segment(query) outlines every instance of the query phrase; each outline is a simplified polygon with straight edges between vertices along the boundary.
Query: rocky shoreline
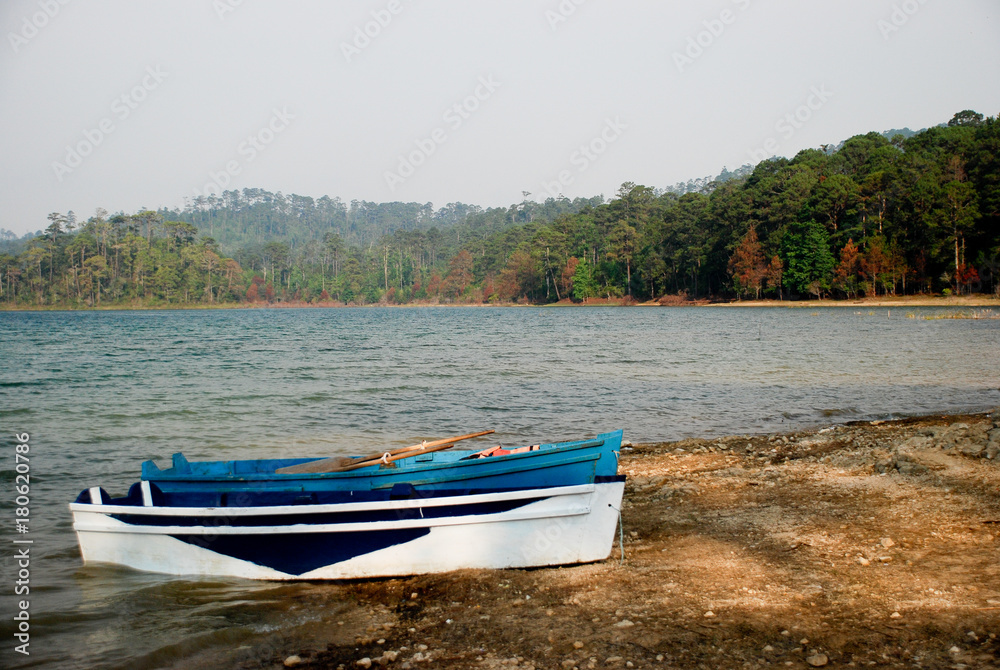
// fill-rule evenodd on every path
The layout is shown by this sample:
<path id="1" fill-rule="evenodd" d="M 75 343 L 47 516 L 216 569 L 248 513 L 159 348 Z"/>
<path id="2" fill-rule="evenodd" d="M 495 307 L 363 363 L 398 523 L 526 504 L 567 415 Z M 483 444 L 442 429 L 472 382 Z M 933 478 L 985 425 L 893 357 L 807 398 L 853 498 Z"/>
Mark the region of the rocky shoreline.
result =
<path id="1" fill-rule="evenodd" d="M 1000 668 L 1000 409 L 991 414 L 919 417 L 896 421 L 856 422 L 815 431 L 638 445 L 623 450 L 621 470 L 629 476 L 623 508 L 625 559 L 620 562 L 618 543 L 607 561 L 590 565 L 528 570 L 476 571 L 373 581 L 277 587 L 289 605 L 287 614 L 315 612 L 307 623 L 254 639 L 238 648 L 187 659 L 183 667 L 282 668 L 658 668 L 776 668 L 845 667 Z"/>

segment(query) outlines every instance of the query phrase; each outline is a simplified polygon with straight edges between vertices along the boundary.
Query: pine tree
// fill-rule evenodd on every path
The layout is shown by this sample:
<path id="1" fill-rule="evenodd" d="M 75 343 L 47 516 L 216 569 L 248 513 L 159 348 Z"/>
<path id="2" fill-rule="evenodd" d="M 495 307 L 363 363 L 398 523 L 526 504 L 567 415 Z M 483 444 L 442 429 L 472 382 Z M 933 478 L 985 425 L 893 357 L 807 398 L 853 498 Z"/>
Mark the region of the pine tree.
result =
<path id="1" fill-rule="evenodd" d="M 577 265 L 574 271 L 572 282 L 573 298 L 578 301 L 585 301 L 587 297 L 592 297 L 596 292 L 593 277 L 592 268 L 586 259 L 582 259 Z"/>
<path id="2" fill-rule="evenodd" d="M 786 266 L 783 283 L 792 291 L 801 294 L 812 293 L 818 297 L 825 291 L 830 289 L 830 283 L 835 265 L 835 260 L 829 248 L 829 238 L 824 226 L 807 215 L 790 224 L 782 240 L 782 250 Z"/>

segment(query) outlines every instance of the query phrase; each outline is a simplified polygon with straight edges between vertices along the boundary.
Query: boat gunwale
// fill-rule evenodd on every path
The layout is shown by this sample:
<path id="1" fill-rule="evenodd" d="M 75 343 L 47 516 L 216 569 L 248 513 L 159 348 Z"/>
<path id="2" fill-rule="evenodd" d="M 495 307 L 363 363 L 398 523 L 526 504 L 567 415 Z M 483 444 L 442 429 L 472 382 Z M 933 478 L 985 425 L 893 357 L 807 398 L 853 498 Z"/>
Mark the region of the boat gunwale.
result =
<path id="1" fill-rule="evenodd" d="M 513 500 L 536 497 L 541 493 L 547 498 L 592 493 L 599 484 L 589 483 L 569 486 L 544 488 L 532 488 L 486 493 L 382 501 L 242 507 L 201 507 L 118 505 L 74 502 L 68 505 L 72 512 L 84 512 L 108 515 L 117 514 L 160 516 L 194 516 L 210 518 L 224 516 L 260 516 L 285 514 L 300 515 L 316 513 L 358 512 L 395 509 L 406 510 L 424 507 L 441 507 L 458 504 L 473 504 Z"/>
<path id="2" fill-rule="evenodd" d="M 561 454 L 580 449 L 590 449 L 603 447 L 607 443 L 608 437 L 582 441 L 563 443 L 554 443 L 551 447 L 528 452 L 515 453 L 498 456 L 491 456 L 484 459 L 460 459 L 449 461 L 422 463 L 416 461 L 392 468 L 382 468 L 379 462 L 353 471 L 345 472 L 313 473 L 287 473 L 263 472 L 239 474 L 233 473 L 202 474 L 192 473 L 171 473 L 172 467 L 155 474 L 153 479 L 141 478 L 146 481 L 186 481 L 209 482 L 215 481 L 236 482 L 341 479 L 346 480 L 379 477 L 391 477 L 403 474 L 412 474 L 448 468 L 462 468 L 485 465 L 484 460 L 508 463 L 529 458 Z M 215 461 L 214 463 L 236 463 L 241 461 Z"/>
<path id="3" fill-rule="evenodd" d="M 545 509 L 541 510 L 518 509 L 498 511 L 494 513 L 408 519 L 318 524 L 294 524 L 275 526 L 243 526 L 221 525 L 181 526 L 160 526 L 122 523 L 123 525 L 108 525 L 86 521 L 74 522 L 74 531 L 85 532 L 120 533 L 150 535 L 186 535 L 235 536 L 321 534 L 388 531 L 419 528 L 425 528 L 557 518 L 590 514 L 592 510 L 591 505 L 578 505 L 558 510 Z M 535 502 L 545 502 L 549 498 L 544 498 Z"/>

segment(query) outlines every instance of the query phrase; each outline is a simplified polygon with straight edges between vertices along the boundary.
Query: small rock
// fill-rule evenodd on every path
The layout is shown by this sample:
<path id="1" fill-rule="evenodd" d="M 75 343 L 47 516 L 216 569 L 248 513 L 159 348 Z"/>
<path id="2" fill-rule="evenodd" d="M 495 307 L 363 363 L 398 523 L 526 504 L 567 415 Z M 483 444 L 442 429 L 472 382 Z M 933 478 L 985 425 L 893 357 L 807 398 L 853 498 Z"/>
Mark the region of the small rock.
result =
<path id="1" fill-rule="evenodd" d="M 765 645 L 765 646 L 762 651 L 766 653 L 774 650 L 774 647 L 770 645 Z"/>
<path id="2" fill-rule="evenodd" d="M 356 665 L 366 669 L 370 668 L 372 665 L 372 660 L 368 656 L 356 661 Z"/>
<path id="3" fill-rule="evenodd" d="M 880 543 L 884 548 L 889 548 L 895 545 L 895 542 L 891 538 L 885 537 L 886 538 L 881 538 Z"/>
<path id="4" fill-rule="evenodd" d="M 895 619 L 901 618 L 902 615 L 897 611 L 895 612 L 893 612 L 890 616 L 890 618 Z"/>
<path id="5" fill-rule="evenodd" d="M 626 628 L 633 627 L 635 624 L 631 621 L 627 619 L 623 619 L 623 620 L 616 623 L 614 625 L 615 628 Z"/>
<path id="6" fill-rule="evenodd" d="M 789 637 L 791 634 L 789 630 L 782 630 L 780 634 L 785 637 Z"/>
<path id="7" fill-rule="evenodd" d="M 613 656 L 609 657 L 605 660 L 605 665 L 610 665 L 620 663 L 625 659 L 620 656 Z"/>
<path id="8" fill-rule="evenodd" d="M 988 436 L 988 441 L 986 447 L 986 457 L 991 459 L 995 457 L 998 449 L 1000 449 L 1000 426 L 989 431 Z M 990 455 L 992 452 L 993 456 Z"/>
<path id="9" fill-rule="evenodd" d="M 285 667 L 294 667 L 298 666 L 302 664 L 302 660 L 300 656 L 296 655 L 293 655 L 286 658 L 283 663 Z"/>
<path id="10" fill-rule="evenodd" d="M 922 449 L 932 447 L 932 440 L 926 436 L 913 436 L 906 440 L 900 447 L 902 449 Z"/>
<path id="11" fill-rule="evenodd" d="M 412 592 L 410 598 L 411 600 L 415 600 L 418 599 L 418 593 L 416 592 Z"/>
<path id="12" fill-rule="evenodd" d="M 949 653 L 955 655 L 955 654 L 959 654 L 961 653 L 961 649 L 956 646 L 954 646 L 949 649 Z"/>
<path id="13" fill-rule="evenodd" d="M 928 473 L 928 469 L 926 466 L 910 460 L 904 461 L 897 459 L 896 464 L 896 468 L 902 475 L 916 475 Z"/>
<path id="14" fill-rule="evenodd" d="M 564 668 L 570 668 L 575 667 L 573 666 L 577 664 L 575 660 L 570 658 L 571 659 L 566 659 L 561 662 L 561 666 Z"/>
<path id="15" fill-rule="evenodd" d="M 863 566 L 866 566 L 870 564 L 870 562 L 867 558 L 863 557 L 858 557 L 857 560 L 858 563 Z"/>
<path id="16" fill-rule="evenodd" d="M 896 467 L 896 458 L 892 455 L 884 456 L 877 457 L 874 466 L 874 471 L 878 474 L 886 474 L 895 471 Z"/>
<path id="17" fill-rule="evenodd" d="M 892 557 L 888 556 L 881 556 L 877 559 L 882 563 L 888 563 L 892 561 Z"/>
<path id="18" fill-rule="evenodd" d="M 704 613 L 703 617 L 706 618 L 712 618 L 716 616 L 714 612 L 710 610 Z"/>
<path id="19" fill-rule="evenodd" d="M 806 660 L 809 665 L 815 667 L 822 667 L 826 666 L 829 662 L 828 657 L 824 654 L 814 654 L 816 655 L 809 656 Z"/>
<path id="20" fill-rule="evenodd" d="M 977 458 L 983 456 L 986 449 L 986 445 L 981 443 L 971 441 L 967 441 L 959 444 L 959 451 L 963 454 L 968 456 Z"/>
<path id="21" fill-rule="evenodd" d="M 573 644 L 574 648 L 579 649 L 583 648 L 585 646 L 583 642 L 581 641 L 575 641 Z"/>
<path id="22" fill-rule="evenodd" d="M 399 652 L 397 651 L 385 651 L 380 660 L 382 664 L 393 662 L 398 658 Z"/>
<path id="23" fill-rule="evenodd" d="M 419 651 L 423 652 L 428 650 L 428 646 L 425 644 L 417 644 L 415 648 Z"/>

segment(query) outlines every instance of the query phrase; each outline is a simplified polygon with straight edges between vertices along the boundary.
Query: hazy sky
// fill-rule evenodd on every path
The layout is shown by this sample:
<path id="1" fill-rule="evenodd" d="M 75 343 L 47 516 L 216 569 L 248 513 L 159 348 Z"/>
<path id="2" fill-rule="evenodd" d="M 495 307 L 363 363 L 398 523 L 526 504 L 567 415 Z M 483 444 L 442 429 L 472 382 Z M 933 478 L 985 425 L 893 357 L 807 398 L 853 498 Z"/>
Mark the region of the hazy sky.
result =
<path id="1" fill-rule="evenodd" d="M 495 206 L 562 193 L 569 197 L 613 194 L 624 180 L 660 187 L 762 159 L 768 154 L 786 155 L 872 130 L 935 125 L 968 108 L 994 117 L 1000 110 L 1000 6 L 997 0 L 689 0 L 685 2 L 641 0 L 384 0 L 349 2 L 233 0 L 4 0 L 0 5 L 0 111 L 2 115 L 0 226 L 19 233 L 45 228 L 48 212 L 73 210 L 83 220 L 100 207 L 131 212 L 141 207 L 177 206 L 200 192 L 249 187 L 300 194 L 376 201 L 461 202 Z"/>

